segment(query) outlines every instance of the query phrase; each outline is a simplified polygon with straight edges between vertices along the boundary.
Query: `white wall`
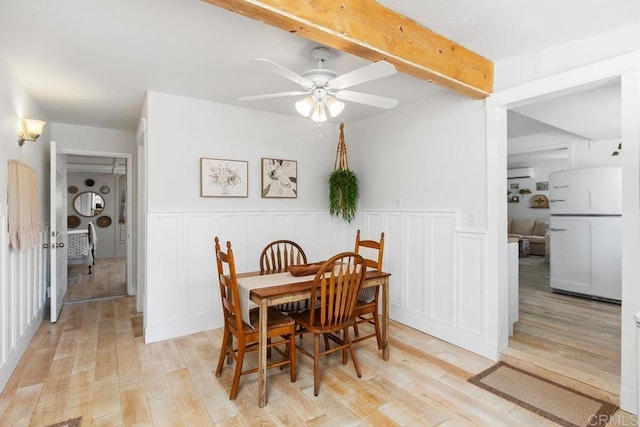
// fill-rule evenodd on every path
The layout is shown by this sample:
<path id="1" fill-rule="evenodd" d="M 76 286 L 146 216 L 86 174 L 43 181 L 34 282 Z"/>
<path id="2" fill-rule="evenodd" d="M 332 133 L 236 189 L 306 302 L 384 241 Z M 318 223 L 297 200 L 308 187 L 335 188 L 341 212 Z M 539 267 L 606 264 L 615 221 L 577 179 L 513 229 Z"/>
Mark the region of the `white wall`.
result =
<path id="1" fill-rule="evenodd" d="M 350 165 L 361 179 L 361 201 L 363 209 L 453 209 L 460 212 L 461 227 L 480 227 L 483 231 L 486 226 L 486 157 L 484 104 L 452 93 L 443 93 L 438 96 L 400 107 L 367 120 L 363 120 L 346 127 L 346 138 L 350 156 Z"/>
<path id="2" fill-rule="evenodd" d="M 148 209 L 152 212 L 184 210 L 259 209 L 282 209 L 293 210 L 323 208 L 327 205 L 328 195 L 327 180 L 333 168 L 338 135 L 336 125 L 322 124 L 322 137 L 318 138 L 318 126 L 311 120 L 261 112 L 254 110 L 154 92 L 148 92 L 148 145 L 147 150 L 148 172 Z M 249 198 L 200 198 L 200 161 L 201 157 L 237 160 L 247 160 L 249 164 Z M 262 199 L 260 188 L 261 157 L 281 158 L 298 161 L 298 197 L 294 199 Z"/>
<path id="3" fill-rule="evenodd" d="M 67 150 L 75 150 L 105 152 L 112 152 L 129 153 L 133 154 L 135 160 L 136 144 L 135 133 L 131 131 L 115 129 L 102 128 L 60 123 L 51 123 L 51 138 L 57 143 L 59 148 Z"/>
<path id="4" fill-rule="evenodd" d="M 9 159 L 16 159 L 28 164 L 38 172 L 38 189 L 42 230 L 42 240 L 46 239 L 48 227 L 48 198 L 49 179 L 48 154 L 50 135 L 50 125 L 45 126 L 43 134 L 36 143 L 27 142 L 25 146 L 19 147 L 17 141 L 17 133 L 19 129 L 19 118 L 31 118 L 47 120 L 47 118 L 16 78 L 4 61 L 0 59 L 0 307 L 0 390 L 3 389 L 44 316 L 47 303 L 45 292 L 48 280 L 47 269 L 48 252 L 40 245 L 27 250 L 15 251 L 9 248 L 7 228 L 7 163 Z"/>

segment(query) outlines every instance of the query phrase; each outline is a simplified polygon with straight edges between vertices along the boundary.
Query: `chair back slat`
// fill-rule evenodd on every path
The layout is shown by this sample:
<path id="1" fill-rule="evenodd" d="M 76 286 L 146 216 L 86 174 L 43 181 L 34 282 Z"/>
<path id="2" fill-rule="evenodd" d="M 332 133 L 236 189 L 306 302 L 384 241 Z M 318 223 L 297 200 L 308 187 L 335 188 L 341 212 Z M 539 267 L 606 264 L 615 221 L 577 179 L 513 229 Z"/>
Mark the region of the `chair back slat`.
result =
<path id="1" fill-rule="evenodd" d="M 305 253 L 297 243 L 289 240 L 277 240 L 268 244 L 263 250 L 260 256 L 260 268 L 261 272 L 270 271 L 286 271 L 290 265 L 294 265 L 307 264 L 307 259 Z"/>
<path id="2" fill-rule="evenodd" d="M 334 256 L 327 261 L 315 276 L 311 291 L 311 301 L 317 301 L 316 310 L 310 310 L 310 324 L 318 323 L 324 328 L 338 327 L 351 319 L 358 295 L 364 281 L 366 269 L 363 257 L 353 252 L 345 252 Z"/>
<path id="3" fill-rule="evenodd" d="M 368 268 L 375 270 L 379 272 L 382 271 L 382 264 L 384 249 L 384 232 L 381 233 L 380 241 L 368 240 L 361 240 L 360 235 L 360 230 L 357 230 L 355 246 L 354 252 L 365 257 L 365 263 Z M 376 258 L 368 258 L 368 254 L 374 255 Z"/>
<path id="4" fill-rule="evenodd" d="M 236 326 L 240 331 L 243 322 L 241 312 L 239 300 L 239 293 L 233 251 L 231 248 L 231 243 L 227 241 L 227 252 L 222 251 L 220 245 L 218 237 L 215 237 L 215 249 L 219 283 L 223 313 L 226 319 L 235 319 Z"/>

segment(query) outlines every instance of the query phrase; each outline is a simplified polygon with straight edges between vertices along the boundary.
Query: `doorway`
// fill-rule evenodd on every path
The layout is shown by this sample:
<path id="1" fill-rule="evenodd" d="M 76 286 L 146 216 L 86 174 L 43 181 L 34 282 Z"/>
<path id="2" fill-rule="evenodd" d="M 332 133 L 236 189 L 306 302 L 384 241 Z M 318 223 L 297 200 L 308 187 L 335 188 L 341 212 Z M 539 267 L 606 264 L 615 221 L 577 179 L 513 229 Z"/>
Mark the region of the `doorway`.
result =
<path id="1" fill-rule="evenodd" d="M 117 153 L 75 153 L 66 153 L 67 179 L 67 211 L 68 241 L 67 290 L 64 300 L 64 304 L 95 299 L 110 298 L 129 295 L 131 287 L 129 229 L 130 225 L 127 220 L 128 200 L 127 187 L 130 180 L 130 155 L 124 156 Z"/>
<path id="2" fill-rule="evenodd" d="M 498 307 L 502 326 L 499 336 L 499 348 L 506 348 L 508 341 L 507 315 L 508 311 L 508 287 L 506 233 L 507 211 L 503 196 L 506 187 L 507 109 L 535 102 L 536 98 L 557 96 L 561 93 L 568 93 L 578 87 L 606 80 L 619 78 L 621 83 L 621 110 L 622 132 L 621 143 L 627 149 L 622 157 L 623 171 L 622 183 L 624 198 L 622 211 L 623 215 L 622 230 L 624 235 L 634 234 L 640 225 L 640 219 L 636 214 L 640 201 L 639 177 L 640 173 L 640 105 L 638 101 L 640 93 L 640 72 L 636 71 L 640 63 L 640 53 L 633 53 L 520 85 L 500 92 L 487 101 L 487 123 L 488 145 L 497 149 L 489 154 L 489 160 L 497 165 L 496 170 L 489 173 L 490 195 L 495 202 L 489 205 L 490 228 L 495 232 L 496 258 L 490 267 L 490 274 L 495 274 L 497 282 Z M 635 261 L 640 250 L 640 242 L 633 239 L 623 239 L 622 252 L 621 363 L 620 408 L 636 414 L 638 395 L 635 340 L 636 330 L 633 315 L 640 310 L 640 289 L 636 289 L 634 277 L 640 274 L 640 268 Z"/>
<path id="3" fill-rule="evenodd" d="M 620 391 L 621 345 L 620 305 L 599 300 L 552 292 L 550 285 L 550 262 L 554 262 L 553 244 L 549 246 L 550 259 L 541 252 L 521 255 L 519 259 L 519 306 L 520 316 L 503 357 L 532 366 L 546 376 L 617 405 Z M 529 175 L 510 179 L 508 190 L 519 195 L 507 206 L 509 222 L 536 221 L 547 224 L 546 229 L 553 242 L 554 232 L 549 229 L 550 213 L 549 204 L 537 205 L 532 202 L 538 197 L 550 198 L 549 175 L 555 171 L 580 168 L 620 166 L 620 159 L 612 154 L 618 146 L 621 136 L 620 113 L 620 83 L 607 81 L 582 91 L 531 104 L 507 112 L 508 132 L 507 167 L 529 170 Z M 619 280 L 610 286 L 621 286 Z"/>

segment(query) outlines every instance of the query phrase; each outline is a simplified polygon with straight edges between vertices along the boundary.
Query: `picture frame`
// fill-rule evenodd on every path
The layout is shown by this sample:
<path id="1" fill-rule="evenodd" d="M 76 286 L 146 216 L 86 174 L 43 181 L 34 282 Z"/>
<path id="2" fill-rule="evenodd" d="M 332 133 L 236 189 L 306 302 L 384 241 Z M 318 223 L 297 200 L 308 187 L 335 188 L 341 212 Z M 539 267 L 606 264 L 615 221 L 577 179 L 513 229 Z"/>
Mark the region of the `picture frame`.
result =
<path id="1" fill-rule="evenodd" d="M 536 191 L 548 191 L 548 182 L 537 182 L 536 185 Z"/>
<path id="2" fill-rule="evenodd" d="M 270 158 L 261 158 L 261 194 L 263 198 L 297 198 L 298 191 L 297 186 L 297 161 L 293 160 Z"/>
<path id="3" fill-rule="evenodd" d="M 233 197 L 244 198 L 248 197 L 248 161 L 211 158 L 200 158 L 200 172 L 201 178 L 200 183 L 201 193 L 201 197 Z"/>
<path id="4" fill-rule="evenodd" d="M 519 183 L 512 183 L 510 184 L 510 188 L 511 190 L 518 189 L 519 189 Z"/>

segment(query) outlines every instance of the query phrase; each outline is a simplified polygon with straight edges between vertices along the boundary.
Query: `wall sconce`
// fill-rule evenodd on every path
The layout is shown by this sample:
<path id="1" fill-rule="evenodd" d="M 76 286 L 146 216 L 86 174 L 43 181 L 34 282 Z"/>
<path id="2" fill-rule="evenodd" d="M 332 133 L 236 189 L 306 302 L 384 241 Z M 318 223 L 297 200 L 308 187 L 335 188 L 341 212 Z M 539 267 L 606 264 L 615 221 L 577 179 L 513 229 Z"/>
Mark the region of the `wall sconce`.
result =
<path id="1" fill-rule="evenodd" d="M 40 120 L 30 119 L 21 119 L 21 131 L 18 132 L 18 143 L 20 147 L 27 141 L 35 142 L 42 132 L 42 130 L 46 122 Z"/>

